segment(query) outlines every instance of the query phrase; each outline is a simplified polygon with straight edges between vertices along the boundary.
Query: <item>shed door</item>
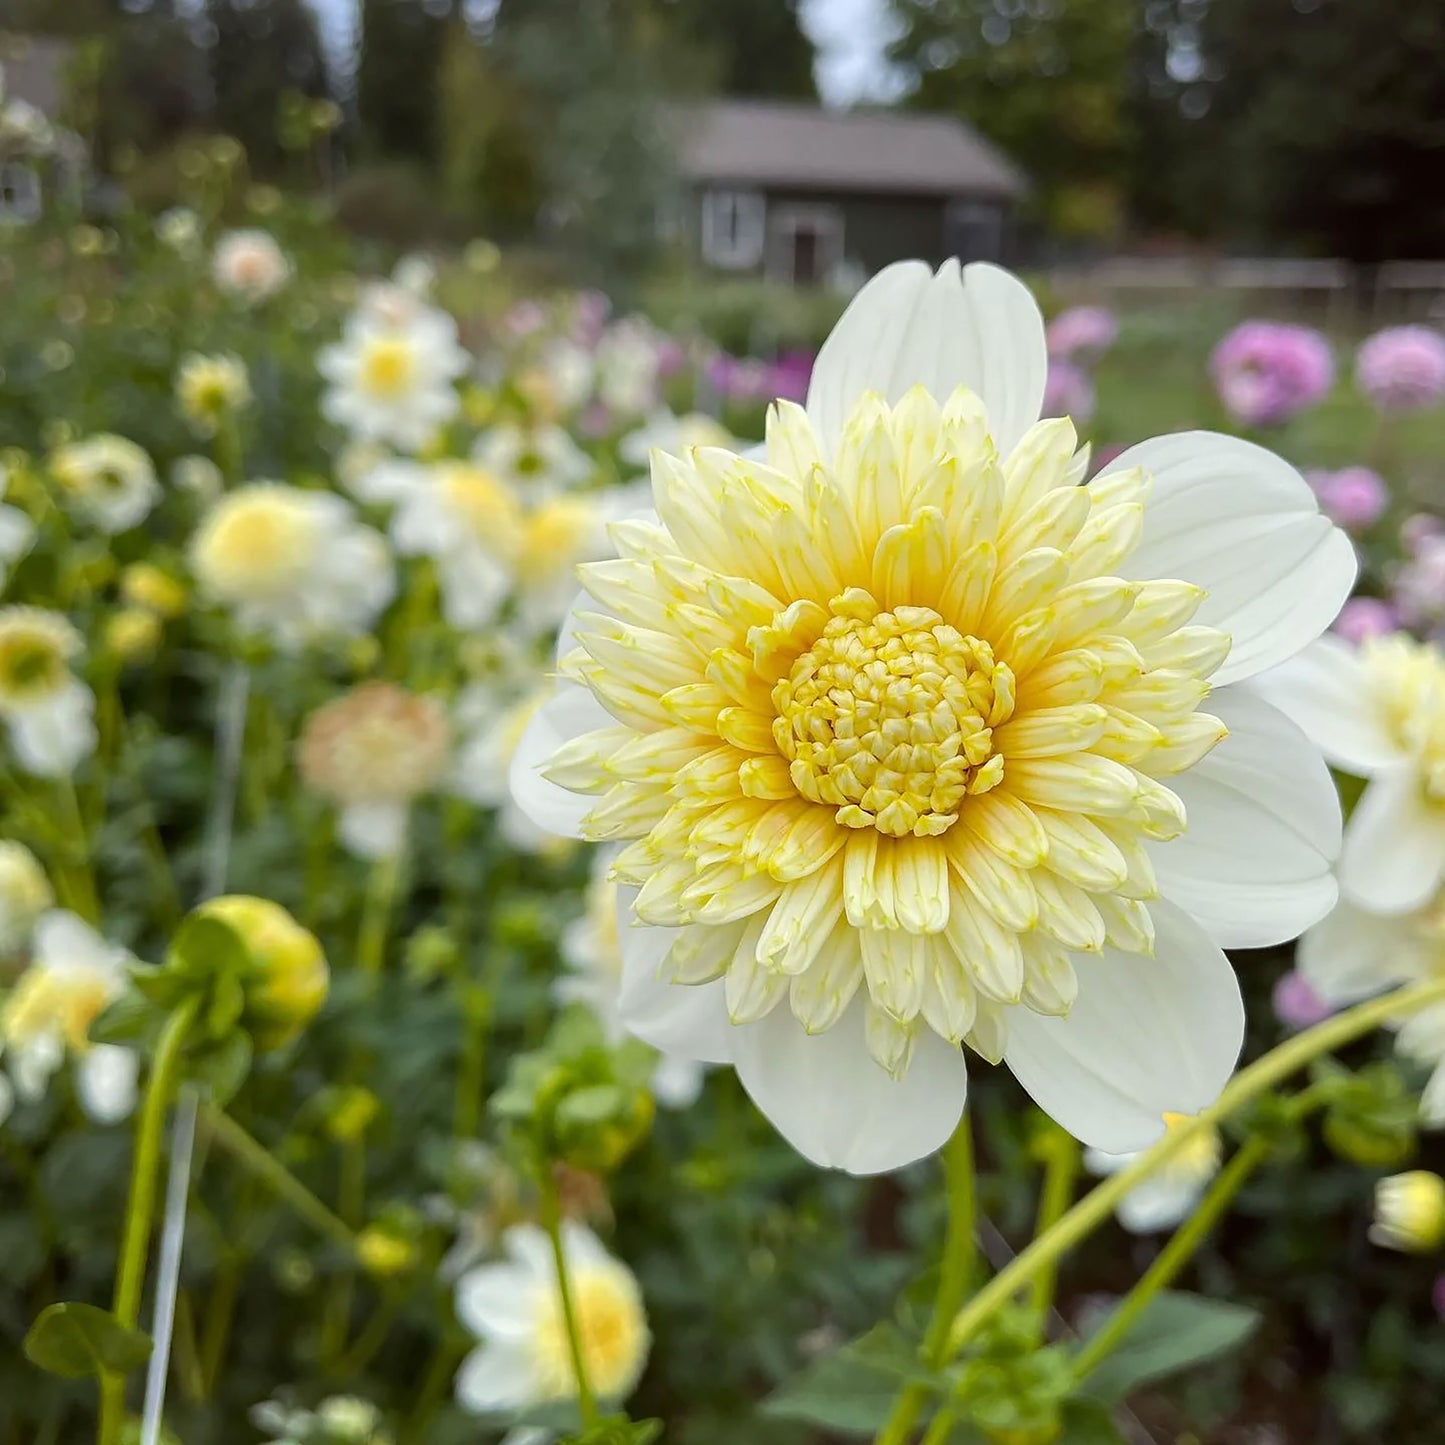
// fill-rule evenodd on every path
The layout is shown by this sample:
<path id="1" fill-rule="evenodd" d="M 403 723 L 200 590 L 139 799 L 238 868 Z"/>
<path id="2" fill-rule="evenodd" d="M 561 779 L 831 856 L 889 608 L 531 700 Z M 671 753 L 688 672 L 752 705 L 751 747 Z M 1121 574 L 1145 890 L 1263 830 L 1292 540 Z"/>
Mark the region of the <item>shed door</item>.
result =
<path id="1" fill-rule="evenodd" d="M 777 205 L 772 208 L 767 263 L 768 279 L 801 286 L 817 285 L 827 281 L 844 258 L 844 224 L 842 212 L 837 207 L 825 205 Z"/>

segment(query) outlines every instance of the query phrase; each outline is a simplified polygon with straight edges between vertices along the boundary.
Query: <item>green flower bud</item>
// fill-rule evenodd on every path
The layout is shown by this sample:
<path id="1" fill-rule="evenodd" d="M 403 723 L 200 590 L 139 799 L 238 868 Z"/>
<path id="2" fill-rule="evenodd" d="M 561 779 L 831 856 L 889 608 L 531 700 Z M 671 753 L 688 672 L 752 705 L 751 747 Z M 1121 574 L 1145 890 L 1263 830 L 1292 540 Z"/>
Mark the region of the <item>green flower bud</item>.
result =
<path id="1" fill-rule="evenodd" d="M 232 929 L 246 950 L 242 982 L 244 998 L 242 1021 L 260 1050 L 280 1048 L 298 1036 L 310 1023 L 326 999 L 330 973 L 319 941 L 281 906 L 268 900 L 244 895 L 229 895 L 212 899 L 195 910 L 194 918 L 217 920 Z"/>
<path id="2" fill-rule="evenodd" d="M 1366 1067 L 1338 1086 L 1339 1092 L 1326 1114 L 1322 1132 L 1327 1144 L 1343 1158 L 1364 1168 L 1394 1169 L 1413 1156 L 1416 1148 L 1418 1125 L 1418 1104 L 1397 1067 L 1392 1062 Z"/>

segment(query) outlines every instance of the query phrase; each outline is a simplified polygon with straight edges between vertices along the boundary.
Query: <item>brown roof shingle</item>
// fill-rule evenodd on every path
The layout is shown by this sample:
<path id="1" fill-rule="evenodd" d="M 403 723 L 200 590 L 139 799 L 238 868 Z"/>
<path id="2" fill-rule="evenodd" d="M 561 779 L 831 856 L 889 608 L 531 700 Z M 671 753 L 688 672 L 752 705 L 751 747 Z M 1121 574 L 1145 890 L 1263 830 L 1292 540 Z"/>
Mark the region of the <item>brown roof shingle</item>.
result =
<path id="1" fill-rule="evenodd" d="M 808 105 L 750 100 L 720 100 L 679 112 L 679 161 L 684 177 L 694 181 L 839 191 L 1018 197 L 1029 188 L 1022 172 L 996 148 L 957 118 L 943 114 L 882 111 L 834 112 Z"/>

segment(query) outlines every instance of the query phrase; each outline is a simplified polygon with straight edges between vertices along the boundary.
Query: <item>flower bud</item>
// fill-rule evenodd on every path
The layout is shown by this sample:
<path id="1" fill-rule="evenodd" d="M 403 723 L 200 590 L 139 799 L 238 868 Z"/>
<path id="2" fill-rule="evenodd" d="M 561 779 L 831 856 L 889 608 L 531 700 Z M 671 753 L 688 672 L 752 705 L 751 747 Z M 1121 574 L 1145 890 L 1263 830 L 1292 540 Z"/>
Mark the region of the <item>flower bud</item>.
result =
<path id="1" fill-rule="evenodd" d="M 1340 1157 L 1366 1168 L 1384 1169 L 1398 1167 L 1415 1152 L 1418 1127 L 1418 1106 L 1415 1094 L 1409 1089 L 1395 1064 L 1389 1062 L 1365 1068 L 1342 1084 L 1326 1115 L 1322 1131 L 1325 1141 Z"/>
<path id="2" fill-rule="evenodd" d="M 177 617 L 186 608 L 187 592 L 180 582 L 152 563 L 140 562 L 126 567 L 122 573 L 120 583 L 122 600 L 132 607 L 144 608 L 167 620 Z"/>
<path id="3" fill-rule="evenodd" d="M 126 662 L 143 662 L 153 657 L 158 649 L 162 638 L 162 624 L 156 613 L 140 608 L 123 608 L 107 619 L 104 631 L 104 644 L 107 651 L 119 660 Z"/>
<path id="4" fill-rule="evenodd" d="M 1445 1181 L 1430 1171 L 1416 1170 L 1382 1179 L 1375 1188 L 1375 1219 L 1369 1233 L 1370 1240 L 1379 1246 L 1411 1253 L 1426 1253 L 1436 1250 L 1445 1240 Z"/>
<path id="5" fill-rule="evenodd" d="M 408 1271 L 416 1261 L 417 1251 L 411 1240 L 381 1222 L 365 1228 L 359 1235 L 356 1244 L 357 1258 L 363 1269 L 375 1278 L 382 1279 L 393 1278 Z"/>
<path id="6" fill-rule="evenodd" d="M 285 909 L 268 900 L 244 895 L 231 895 L 214 898 L 196 909 L 196 917 L 215 919 L 231 928 L 242 941 L 247 957 L 243 986 L 245 998 L 243 1021 L 259 1050 L 278 1049 L 298 1036 L 318 1012 L 328 993 L 329 971 L 321 945 L 314 935 L 297 923 Z"/>

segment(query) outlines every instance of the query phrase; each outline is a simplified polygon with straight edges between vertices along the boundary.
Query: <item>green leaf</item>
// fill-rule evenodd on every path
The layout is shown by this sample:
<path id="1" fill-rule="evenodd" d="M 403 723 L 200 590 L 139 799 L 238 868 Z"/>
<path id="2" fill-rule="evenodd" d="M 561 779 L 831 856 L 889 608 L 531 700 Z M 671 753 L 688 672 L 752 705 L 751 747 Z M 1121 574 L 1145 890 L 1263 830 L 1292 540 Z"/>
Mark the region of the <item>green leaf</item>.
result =
<path id="1" fill-rule="evenodd" d="M 886 1421 L 897 1395 L 907 1383 L 935 1384 L 926 1366 L 917 1358 L 916 1348 L 896 1326 L 884 1321 L 861 1337 L 804 1370 L 767 1399 L 760 1408 L 771 1417 L 798 1420 L 844 1434 L 871 1435 Z"/>
<path id="2" fill-rule="evenodd" d="M 91 1025 L 88 1031 L 88 1040 L 93 1043 L 134 1045 L 143 1041 L 158 1024 L 162 1015 L 153 1002 L 140 989 L 126 991 L 115 999 Z"/>
<path id="3" fill-rule="evenodd" d="M 1097 1400 L 1072 1399 L 1063 1406 L 1061 1431 L 1055 1445 L 1124 1445 L 1125 1439 L 1113 1421 L 1108 1407 Z"/>
<path id="4" fill-rule="evenodd" d="M 1121 1401 L 1143 1384 L 1214 1359 L 1240 1347 L 1251 1337 L 1261 1321 L 1258 1312 L 1248 1307 L 1180 1292 L 1164 1291 L 1153 1300 L 1114 1351 L 1089 1376 L 1084 1387 L 1088 1396 L 1107 1402 Z"/>
<path id="5" fill-rule="evenodd" d="M 233 971 L 219 975 L 211 992 L 203 1021 L 205 1031 L 208 1037 L 219 1040 L 232 1033 L 241 1017 L 245 1004 L 245 995 L 239 975 Z"/>
<path id="6" fill-rule="evenodd" d="M 238 1028 L 229 1033 L 219 1045 L 209 1050 L 194 1062 L 191 1071 L 193 1077 L 209 1086 L 211 1098 L 217 1107 L 224 1108 L 234 1097 L 245 1082 L 251 1067 L 254 1049 L 249 1036 Z"/>
<path id="7" fill-rule="evenodd" d="M 111 1313 L 88 1304 L 69 1302 L 51 1305 L 42 1312 L 23 1341 L 26 1358 L 43 1370 L 70 1379 L 109 1373 L 123 1375 L 147 1362 L 152 1347 L 148 1335 L 122 1325 Z"/>

